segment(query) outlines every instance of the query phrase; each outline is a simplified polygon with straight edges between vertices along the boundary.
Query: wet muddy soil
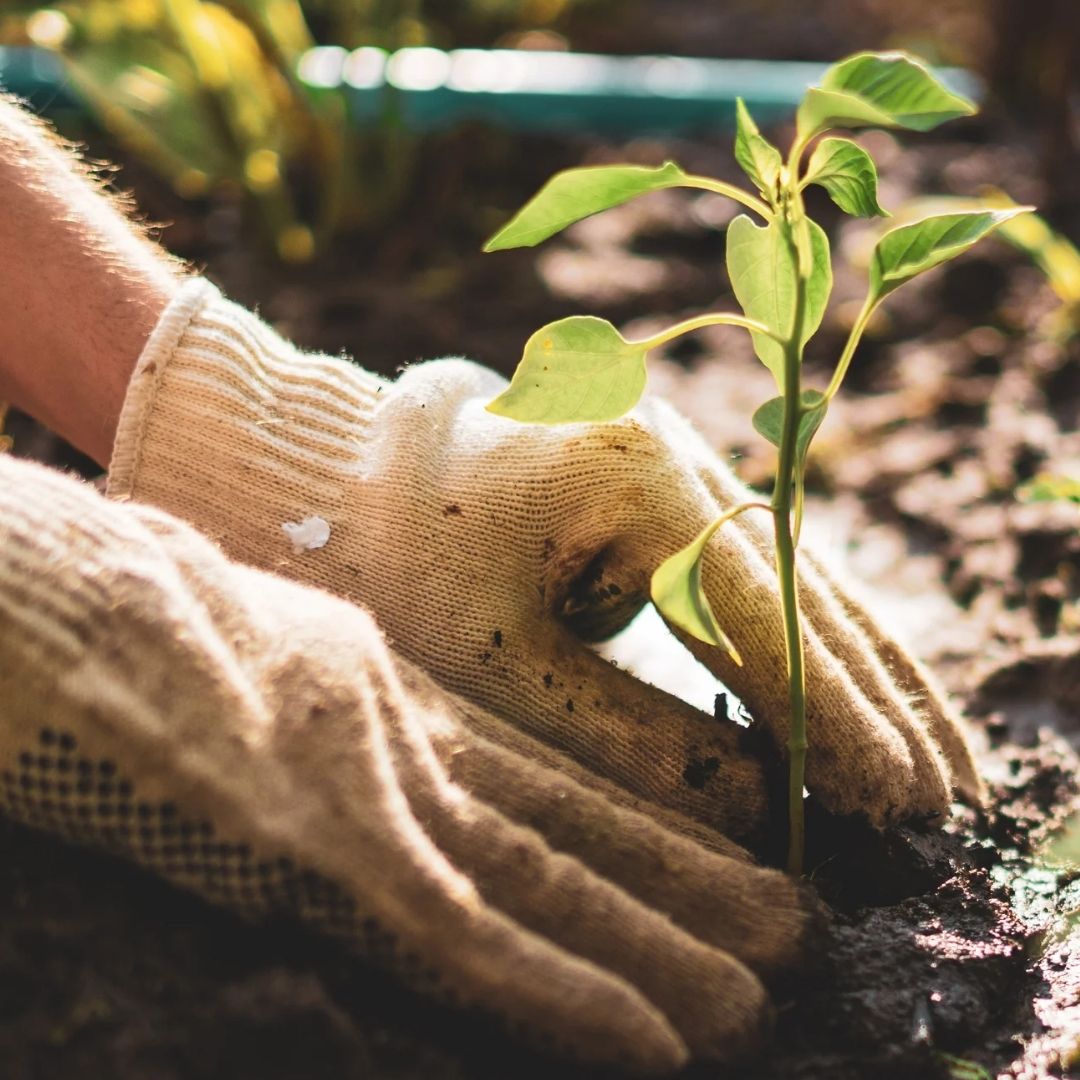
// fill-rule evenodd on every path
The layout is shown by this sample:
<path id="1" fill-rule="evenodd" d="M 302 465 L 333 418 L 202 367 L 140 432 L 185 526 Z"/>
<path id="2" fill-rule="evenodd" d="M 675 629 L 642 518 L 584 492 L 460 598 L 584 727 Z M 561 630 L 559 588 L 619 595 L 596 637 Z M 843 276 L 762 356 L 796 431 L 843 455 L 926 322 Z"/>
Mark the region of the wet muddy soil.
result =
<path id="1" fill-rule="evenodd" d="M 982 812 L 959 807 L 944 831 L 871 834 L 855 825 L 812 819 L 813 880 L 836 913 L 820 969 L 778 995 L 777 1032 L 762 1060 L 727 1077 L 840 1079 L 1080 1075 L 1080 952 L 1070 940 L 1071 912 L 1080 909 L 1076 872 L 1047 856 L 1046 840 L 1077 806 L 1080 733 L 1080 515 L 1077 507 L 1023 504 L 1016 489 L 1042 469 L 1080 472 L 1080 354 L 1055 321 L 1056 299 L 1037 270 L 1001 243 L 902 290 L 874 326 L 816 446 L 807 529 L 836 569 L 864 583 L 871 607 L 898 635 L 911 641 L 966 709 L 991 798 Z M 290 926 L 249 926 L 124 864 L 0 822 L 0 1080 L 115 1077 L 131 1080 L 287 1080 L 574 1076 L 567 1068 L 524 1051 L 485 1022 L 428 1004 L 341 955 L 334 946 Z M 466 130 L 423 148 L 418 181 L 393 229 L 335 248 L 315 268 L 276 270 L 247 239 L 240 213 L 227 202 L 187 209 L 133 167 L 127 175 L 169 244 L 304 345 L 351 352 L 365 366 L 389 373 L 416 358 L 462 353 L 509 372 L 529 331 L 547 319 L 576 312 L 598 313 L 640 336 L 692 312 L 731 304 L 720 271 L 728 209 L 718 198 L 662 193 L 580 226 L 539 251 L 481 257 L 479 240 L 556 167 L 585 162 L 665 159 L 732 179 L 726 147 L 704 140 L 640 140 L 631 144 L 507 138 Z M 881 200 L 891 207 L 927 191 L 967 195 L 999 183 L 1020 201 L 1047 202 L 1036 146 L 1000 115 L 936 140 L 868 137 L 885 178 Z M 688 411 L 748 481 L 766 484 L 771 463 L 747 419 L 772 389 L 739 334 L 718 328 L 681 344 L 655 363 L 652 384 Z M 833 308 L 808 361 L 811 379 L 835 353 L 861 295 L 858 273 L 837 274 Z M 20 452 L 85 469 L 90 467 L 18 419 L 14 431 Z M 865 258 L 866 227 L 844 225 L 821 204 L 836 253 Z M 692 41 L 719 55 L 734 22 L 705 22 Z M 870 43 L 841 32 L 837 15 L 819 45 L 825 56 Z M 644 48 L 629 37 L 597 32 L 595 47 Z M 1075 226 L 1080 213 L 1065 203 L 1061 222 Z M 770 54 L 764 30 L 756 54 Z"/>

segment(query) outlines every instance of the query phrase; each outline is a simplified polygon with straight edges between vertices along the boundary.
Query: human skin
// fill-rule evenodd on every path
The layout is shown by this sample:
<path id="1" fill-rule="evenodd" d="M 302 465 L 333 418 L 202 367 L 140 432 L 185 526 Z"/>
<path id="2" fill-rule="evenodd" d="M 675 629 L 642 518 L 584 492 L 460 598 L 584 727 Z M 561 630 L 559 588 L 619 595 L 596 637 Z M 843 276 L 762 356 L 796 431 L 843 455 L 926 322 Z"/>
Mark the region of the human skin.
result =
<path id="1" fill-rule="evenodd" d="M 121 198 L 103 194 L 103 183 L 54 133 L 10 98 L 0 99 L 0 398 L 28 412 L 105 467 L 108 462 L 129 376 L 153 327 L 182 282 L 184 270 L 132 224 Z"/>

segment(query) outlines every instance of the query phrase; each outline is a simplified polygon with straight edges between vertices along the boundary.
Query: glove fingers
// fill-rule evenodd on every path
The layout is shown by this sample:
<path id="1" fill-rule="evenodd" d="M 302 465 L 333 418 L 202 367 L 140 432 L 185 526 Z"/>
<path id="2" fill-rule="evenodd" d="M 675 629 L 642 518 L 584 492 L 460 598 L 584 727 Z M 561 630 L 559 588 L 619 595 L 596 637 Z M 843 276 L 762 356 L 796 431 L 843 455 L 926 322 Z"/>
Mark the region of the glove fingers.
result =
<path id="1" fill-rule="evenodd" d="M 876 658 L 858 656 L 855 647 L 868 653 L 868 645 L 855 643 L 843 626 L 826 620 L 827 645 L 811 619 L 804 619 L 808 739 L 807 786 L 837 813 L 864 813 L 877 824 L 944 812 L 949 803 L 948 771 L 929 736 Z M 713 610 L 742 653 L 743 665 L 736 665 L 723 650 L 706 645 L 675 629 L 684 646 L 742 700 L 770 734 L 778 749 L 787 746 L 789 714 L 783 629 L 773 572 L 757 545 L 733 530 L 706 551 L 703 579 Z M 671 553 L 672 541 L 659 535 L 634 537 L 606 554 L 612 578 L 632 584 L 643 566 L 657 565 Z M 856 655 L 855 672 L 870 670 L 876 702 L 864 694 L 848 664 L 847 655 Z"/>
<path id="2" fill-rule="evenodd" d="M 338 938 L 412 988 L 447 1002 L 491 1012 L 528 1041 L 587 1062 L 616 1063 L 644 1073 L 667 1073 L 686 1061 L 685 1045 L 654 1005 L 630 985 L 527 932 L 478 900 L 466 880 L 456 875 L 430 876 L 430 858 L 402 859 L 410 845 L 389 843 L 381 852 L 365 845 L 359 832 L 344 830 L 328 851 L 326 831 L 315 837 L 259 827 L 274 814 L 223 812 L 224 802 L 203 793 L 192 799 L 191 782 L 161 775 L 149 781 L 124 768 L 124 748 L 75 723 L 38 733 L 37 748 L 25 741 L 18 757 L 28 760 L 33 749 L 34 767 L 5 768 L 0 810 L 13 818 L 131 859 L 178 886 L 253 918 L 289 914 Z M 81 808 L 109 804 L 82 800 L 69 802 L 43 789 L 39 760 L 72 761 L 73 788 L 85 762 L 92 770 L 95 794 L 107 776 L 117 789 L 131 792 L 132 815 L 121 820 L 100 813 L 76 814 Z M 505 970 L 529 973 L 510 988 L 502 985 Z M 32 794 L 12 797 L 24 780 L 32 784 Z M 10 753 L 0 751 L 3 766 L 16 765 Z M 380 882 L 379 896 L 365 886 L 372 881 Z M 73 755 L 51 757 L 61 746 Z M 50 709 L 50 723 L 63 714 Z M 10 687 L 0 681 L 7 702 Z"/>
<path id="3" fill-rule="evenodd" d="M 765 823 L 767 804 L 761 761 L 740 749 L 741 728 L 714 720 L 677 698 L 640 681 L 592 653 L 566 628 L 552 626 L 542 640 L 531 640 L 521 649 L 506 641 L 500 659 L 506 666 L 507 678 L 485 686 L 489 699 L 478 703 L 511 721 L 523 731 L 572 757 L 576 762 L 640 797 L 707 824 L 737 839 L 754 835 Z"/>
<path id="4" fill-rule="evenodd" d="M 367 615 L 336 600 L 227 563 L 210 545 L 179 525 L 155 535 L 126 510 L 57 475 L 0 461 L 0 582 L 0 807 L 17 819 L 134 860 L 176 884 L 247 915 L 292 914 L 336 935 L 413 985 L 449 1000 L 475 1004 L 586 1062 L 625 1062 L 638 1071 L 668 1072 L 686 1060 L 685 1046 L 658 1010 L 629 984 L 557 948 L 491 908 L 431 842 L 411 813 L 393 770 L 383 719 L 402 705 L 394 694 L 386 646 Z M 37 485 L 43 497 L 25 505 L 16 495 L 23 482 Z M 244 613 L 247 597 L 259 597 L 258 618 Z M 174 561 L 167 552 L 180 546 L 192 557 Z M 529 977 L 507 982 L 506 971 L 529 972 Z"/>
<path id="5" fill-rule="evenodd" d="M 483 899 L 532 932 L 634 985 L 667 1016 L 695 1057 L 729 1061 L 743 1056 L 758 1044 L 769 1007 L 765 991 L 754 975 L 730 956 L 699 941 L 574 858 L 553 852 L 534 830 L 516 825 L 497 811 L 450 782 L 431 753 L 417 752 L 419 740 L 401 732 L 408 745 L 398 753 L 398 768 L 414 810 L 441 851 L 476 884 Z M 504 783 L 518 783 L 518 775 L 503 775 Z"/>
<path id="6" fill-rule="evenodd" d="M 546 769 L 572 781 L 578 786 L 603 798 L 607 802 L 647 817 L 663 830 L 692 841 L 697 847 L 738 860 L 749 860 L 749 854 L 745 849 L 712 827 L 660 804 L 637 796 L 610 780 L 584 767 L 565 753 L 523 732 L 491 713 L 464 699 L 459 699 L 459 719 L 484 742 L 542 766 Z"/>
<path id="7" fill-rule="evenodd" d="M 222 724 L 223 753 L 203 757 L 198 721 L 178 710 L 156 708 L 139 696 L 111 701 L 112 709 L 72 700 L 60 681 L 35 680 L 36 659 L 8 650 L 0 667 L 0 692 L 6 708 L 0 730 L 0 813 L 132 860 L 185 889 L 249 917 L 291 915 L 342 940 L 413 988 L 446 1001 L 490 1011 L 528 1040 L 587 1062 L 622 1064 L 642 1073 L 667 1073 L 686 1061 L 686 1047 L 656 1007 L 626 982 L 530 933 L 480 900 L 473 886 L 439 854 L 410 815 L 392 774 L 369 753 L 342 755 L 343 739 L 317 749 L 313 742 L 355 731 L 355 710 L 339 712 L 322 698 L 295 715 L 320 721 L 317 732 L 296 721 L 270 756 L 253 752 L 252 727 L 226 723 L 227 713 L 204 700 L 209 715 Z M 89 685 L 109 685 L 108 673 L 83 672 Z M 183 676 L 182 656 L 162 658 Z M 529 973 L 506 986 L 506 971 Z M 371 752 L 379 741 L 375 736 L 364 743 Z"/>
<path id="8" fill-rule="evenodd" d="M 911 710 L 905 697 L 838 605 L 814 604 L 814 590 L 807 586 L 804 599 L 820 618 L 804 618 L 808 740 L 807 785 L 835 813 L 864 813 L 876 824 L 942 814 L 950 803 L 950 772 L 924 725 Z M 743 656 L 743 666 L 736 665 L 723 650 L 684 639 L 691 651 L 746 703 L 780 750 L 786 746 L 790 721 L 784 638 L 771 540 L 753 511 L 721 529 L 704 553 L 702 581 L 716 616 Z M 602 554 L 604 580 L 617 584 L 624 596 L 646 591 L 651 570 L 706 526 L 721 509 L 748 495 L 707 450 L 688 437 L 685 458 L 691 462 L 693 482 L 683 481 L 678 499 L 657 487 L 628 486 L 607 492 L 618 503 L 612 541 Z M 670 741 L 669 752 L 692 748 L 692 741 L 678 735 Z M 709 759 L 691 753 L 682 763 L 691 778 L 698 774 L 693 762 Z M 729 822 L 728 832 L 740 828 Z"/>
<path id="9" fill-rule="evenodd" d="M 612 804 L 608 799 L 509 751 L 467 733 L 444 757 L 450 777 L 517 824 L 536 830 L 552 848 L 567 853 L 652 908 L 665 913 L 701 941 L 727 952 L 763 977 L 797 964 L 804 953 L 814 908 L 803 890 L 787 875 L 755 866 L 746 852 L 731 845 L 732 855 L 717 855 L 663 827 L 648 816 Z"/>
<path id="10" fill-rule="evenodd" d="M 973 804 L 978 805 L 984 796 L 984 785 L 979 775 L 959 717 L 949 705 L 943 691 L 929 672 L 896 641 L 884 633 L 860 602 L 841 586 L 810 551 L 801 556 L 805 577 L 812 586 L 807 606 L 811 619 L 821 625 L 820 609 L 824 597 L 838 605 L 908 700 L 911 707 L 922 720 L 950 767 L 959 791 Z M 877 681 L 877 671 L 860 662 L 857 673 L 863 686 Z"/>
<path id="11" fill-rule="evenodd" d="M 832 811 L 843 814 L 863 814 L 879 826 L 909 818 L 943 814 L 951 801 L 947 773 L 929 738 L 895 690 L 886 683 L 878 705 L 865 696 L 850 672 L 844 654 L 835 654 L 808 620 L 804 620 L 804 664 L 807 690 L 806 721 L 808 743 L 806 785 Z M 695 641 L 685 641 L 689 649 L 746 703 L 752 715 L 766 726 L 778 746 L 786 746 L 790 724 L 783 628 L 775 594 L 742 590 L 729 577 L 721 579 L 718 567 L 727 553 L 722 549 L 705 557 L 706 591 L 721 622 L 740 597 L 743 606 L 738 626 L 731 629 L 745 662 L 737 667 L 724 652 Z M 835 627 L 826 629 L 837 640 L 845 636 Z"/>
<path id="12" fill-rule="evenodd" d="M 865 813 L 876 824 L 945 812 L 950 798 L 948 772 L 931 739 L 868 646 L 859 646 L 835 612 L 825 614 L 821 625 L 804 618 L 808 740 L 807 785 L 835 813 Z M 779 749 L 786 746 L 790 721 L 783 628 L 773 569 L 762 542 L 745 529 L 723 528 L 705 553 L 702 578 L 707 595 L 720 623 L 738 647 L 744 663 L 737 666 L 724 651 L 678 634 L 691 652 L 746 703 L 753 716 L 765 726 Z M 633 567 L 654 566 L 671 554 L 674 539 L 662 529 L 628 538 L 621 547 L 609 553 L 612 577 L 633 580 Z M 866 670 L 877 700 L 868 699 L 848 666 L 849 654 L 856 658 L 855 670 Z M 686 532 L 688 540 L 698 522 L 690 522 Z"/>

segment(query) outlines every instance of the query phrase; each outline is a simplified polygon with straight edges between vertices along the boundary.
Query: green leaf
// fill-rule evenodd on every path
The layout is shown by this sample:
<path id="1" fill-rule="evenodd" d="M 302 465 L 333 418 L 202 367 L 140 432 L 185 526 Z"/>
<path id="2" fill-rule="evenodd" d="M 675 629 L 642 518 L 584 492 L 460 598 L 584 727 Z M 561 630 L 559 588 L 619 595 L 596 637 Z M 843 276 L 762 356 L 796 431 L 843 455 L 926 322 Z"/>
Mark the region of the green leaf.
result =
<path id="1" fill-rule="evenodd" d="M 807 90 L 797 112 L 797 131 L 800 138 L 806 140 L 831 128 L 896 127 L 889 114 L 854 95 L 812 87 Z"/>
<path id="2" fill-rule="evenodd" d="M 701 579 L 703 554 L 706 546 L 718 527 L 729 518 L 725 515 L 705 528 L 690 544 L 665 560 L 651 576 L 651 597 L 656 608 L 667 621 L 702 642 L 725 649 L 736 664 L 742 666 L 742 660 L 737 650 L 719 625 L 703 589 Z"/>
<path id="3" fill-rule="evenodd" d="M 737 127 L 734 151 L 737 162 L 765 198 L 774 206 L 777 195 L 782 159 L 779 151 L 761 135 L 742 99 L 738 98 L 736 104 L 736 119 Z"/>
<path id="4" fill-rule="evenodd" d="M 536 245 L 577 221 L 623 203 L 648 192 L 683 185 L 688 175 L 677 165 L 670 161 L 657 168 L 622 165 L 576 168 L 558 173 L 500 230 L 483 246 L 486 252 Z"/>
<path id="5" fill-rule="evenodd" d="M 796 460 L 800 470 L 804 463 L 811 441 L 824 419 L 828 406 L 828 401 L 821 392 L 814 390 L 804 390 L 801 395 L 801 410 L 796 447 Z M 755 430 L 776 447 L 780 448 L 783 430 L 784 397 L 776 397 L 767 401 L 755 411 L 752 420 Z"/>
<path id="6" fill-rule="evenodd" d="M 781 338 L 789 338 L 793 328 L 797 274 L 797 259 L 785 227 L 778 221 L 759 227 L 747 215 L 740 215 L 729 226 L 727 236 L 727 268 L 734 292 L 746 315 L 766 326 Z M 832 286 L 832 277 L 829 246 L 826 234 L 815 222 L 808 221 L 812 272 L 807 284 L 807 299 L 801 344 L 805 344 L 820 326 Z M 778 341 L 762 333 L 753 333 L 752 337 L 756 353 L 780 385 L 783 378 L 784 348 Z"/>
<path id="7" fill-rule="evenodd" d="M 826 138 L 819 143 L 810 158 L 804 182 L 818 184 L 826 190 L 836 205 L 849 214 L 859 217 L 890 216 L 877 202 L 877 171 L 874 161 L 866 151 L 853 141 L 842 138 Z"/>
<path id="8" fill-rule="evenodd" d="M 799 139 L 805 140 L 831 127 L 859 127 L 870 126 L 927 131 L 950 119 L 974 114 L 977 110 L 971 101 L 949 90 L 921 63 L 903 52 L 865 52 L 850 57 L 830 67 L 823 76 L 820 85 L 809 90 L 798 108 L 797 121 Z"/>
<path id="9" fill-rule="evenodd" d="M 979 1063 L 955 1055 L 939 1052 L 935 1055 L 945 1067 L 951 1080 L 993 1080 L 993 1074 Z"/>
<path id="10" fill-rule="evenodd" d="M 648 344 L 627 342 L 609 321 L 590 316 L 572 316 L 549 324 L 534 333 L 526 344 L 523 356 L 507 389 L 487 406 L 488 411 L 520 421 L 548 424 L 606 421 L 620 418 L 640 400 L 646 381 L 645 360 Z"/>
<path id="11" fill-rule="evenodd" d="M 965 252 L 981 239 L 1018 214 L 1030 211 L 1027 206 L 1001 209 L 973 210 L 929 217 L 917 222 L 890 230 L 877 242 L 870 268 L 870 299 L 875 303 L 918 275 Z"/>
<path id="12" fill-rule="evenodd" d="M 1080 504 L 1080 479 L 1046 473 L 1038 475 L 1028 484 L 1021 488 L 1018 494 L 1024 502 L 1067 501 Z"/>

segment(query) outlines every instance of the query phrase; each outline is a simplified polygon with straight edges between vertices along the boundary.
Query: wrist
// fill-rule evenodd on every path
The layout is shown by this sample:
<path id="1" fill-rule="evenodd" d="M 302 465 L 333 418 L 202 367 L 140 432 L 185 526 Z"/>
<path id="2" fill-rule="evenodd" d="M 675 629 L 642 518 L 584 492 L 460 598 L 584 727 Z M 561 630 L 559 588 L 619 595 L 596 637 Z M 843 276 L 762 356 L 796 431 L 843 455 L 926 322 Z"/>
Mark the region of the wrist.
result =
<path id="1" fill-rule="evenodd" d="M 367 426 L 386 383 L 343 359 L 301 353 L 253 314 L 226 300 L 210 283 L 196 278 L 183 285 L 156 325 L 136 365 L 123 406 L 109 472 L 109 496 L 155 504 L 199 527 L 241 561 L 280 568 L 294 556 L 292 541 L 281 526 L 318 515 L 336 529 L 344 516 L 343 506 L 355 493 Z"/>
<path id="2" fill-rule="evenodd" d="M 49 129 L 12 103 L 0 97 L 0 281 L 0 396 L 23 409 L 102 463 L 106 462 L 129 376 L 145 340 L 180 284 L 180 269 L 128 221 L 122 207 Z"/>

